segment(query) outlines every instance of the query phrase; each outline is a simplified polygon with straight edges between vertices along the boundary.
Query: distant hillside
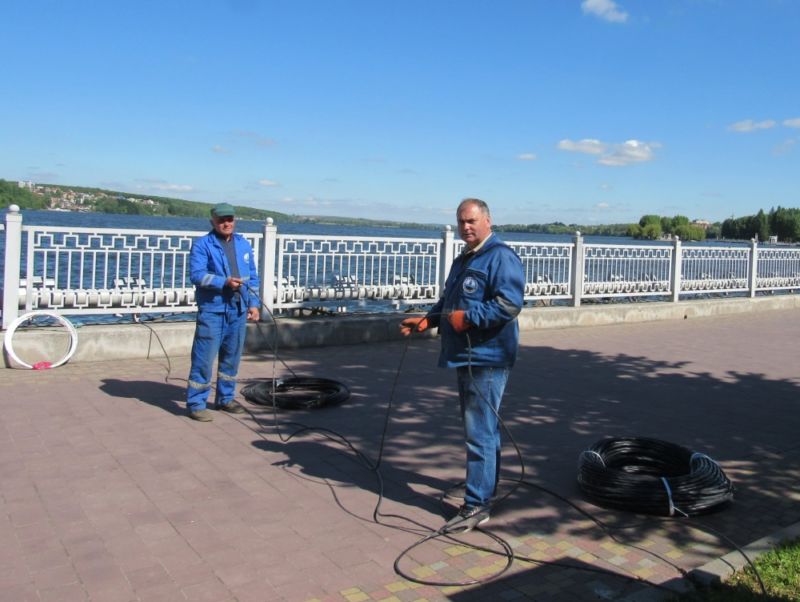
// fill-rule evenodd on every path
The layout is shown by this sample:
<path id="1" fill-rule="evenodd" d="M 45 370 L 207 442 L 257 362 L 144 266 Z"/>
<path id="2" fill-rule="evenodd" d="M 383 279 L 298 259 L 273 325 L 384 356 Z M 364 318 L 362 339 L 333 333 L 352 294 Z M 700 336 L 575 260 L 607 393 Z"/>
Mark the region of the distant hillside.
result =
<path id="1" fill-rule="evenodd" d="M 70 211 L 163 216 L 207 217 L 214 203 L 199 202 L 169 197 L 136 194 L 105 189 L 70 185 L 22 183 L 0 179 L 0 208 L 15 204 L 24 209 L 47 210 L 66 210 Z M 250 220 L 264 220 L 271 217 L 278 223 L 309 223 L 374 226 L 379 227 L 438 228 L 436 225 L 330 216 L 300 216 L 239 205 L 235 205 L 238 217 Z"/>
<path id="2" fill-rule="evenodd" d="M 16 204 L 22 208 L 35 209 L 54 209 L 81 212 L 92 212 L 126 214 L 200 217 L 207 217 L 213 203 L 195 202 L 176 198 L 137 194 L 104 189 L 69 185 L 22 183 L 0 180 L 0 207 Z M 295 221 L 295 217 L 279 212 L 237 206 L 238 214 L 245 219 L 265 219 L 270 216 L 277 221 Z"/>

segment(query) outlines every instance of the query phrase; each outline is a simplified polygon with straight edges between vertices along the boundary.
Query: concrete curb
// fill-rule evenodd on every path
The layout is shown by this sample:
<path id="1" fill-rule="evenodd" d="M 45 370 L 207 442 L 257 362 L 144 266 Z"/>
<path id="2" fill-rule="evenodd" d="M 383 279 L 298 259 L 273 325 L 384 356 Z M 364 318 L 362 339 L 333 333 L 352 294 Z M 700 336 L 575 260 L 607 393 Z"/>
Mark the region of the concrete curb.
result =
<path id="1" fill-rule="evenodd" d="M 658 302 L 592 304 L 579 307 L 533 307 L 523 309 L 519 317 L 520 329 L 527 330 L 606 325 L 620 323 L 692 319 L 715 316 L 800 308 L 800 295 L 779 295 L 762 297 L 684 301 L 678 303 Z M 267 322 L 249 325 L 246 346 L 247 353 L 269 352 L 277 343 L 278 348 L 296 348 L 381 342 L 402 339 L 398 327 L 400 321 L 409 314 L 338 315 L 306 318 L 278 318 L 277 325 Z M 71 362 L 115 361 L 129 359 L 150 359 L 165 356 L 178 357 L 190 355 L 195 322 L 143 322 L 129 324 L 82 326 L 78 328 L 79 343 Z M 63 356 L 69 343 L 68 336 L 62 327 L 19 329 L 14 333 L 13 346 L 16 355 L 28 363 L 33 364 L 45 358 L 54 361 Z M 14 367 L 4 346 L 4 368 Z M 432 330 L 421 336 L 436 336 Z"/>
<path id="2" fill-rule="evenodd" d="M 710 585 L 724 581 L 734 573 L 744 568 L 747 564 L 745 557 L 737 550 L 693 570 L 689 574 L 690 578 L 699 582 Z M 753 562 L 757 557 L 770 551 L 782 542 L 800 538 L 800 523 L 796 523 L 750 544 L 742 548 L 742 552 Z"/>
<path id="3" fill-rule="evenodd" d="M 782 542 L 800 538 L 800 523 L 797 523 L 747 545 L 738 550 L 729 553 L 688 572 L 687 577 L 682 579 L 677 578 L 661 584 L 663 588 L 673 591 L 675 595 L 689 593 L 696 589 L 690 584 L 695 583 L 710 586 L 722 583 L 747 566 L 747 559 L 753 562 L 760 556 L 770 551 Z M 660 588 L 648 587 L 622 598 L 621 602 L 661 602 L 672 597 L 669 593 Z"/>

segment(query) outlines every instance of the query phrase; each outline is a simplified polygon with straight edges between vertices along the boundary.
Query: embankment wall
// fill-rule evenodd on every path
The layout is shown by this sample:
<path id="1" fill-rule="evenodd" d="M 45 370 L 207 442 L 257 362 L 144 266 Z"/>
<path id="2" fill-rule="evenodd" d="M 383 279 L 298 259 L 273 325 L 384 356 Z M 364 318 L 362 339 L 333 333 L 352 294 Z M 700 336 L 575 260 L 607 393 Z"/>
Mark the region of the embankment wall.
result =
<path id="1" fill-rule="evenodd" d="M 524 309 L 519 318 L 521 330 L 564 328 L 662 320 L 700 319 L 716 316 L 800 308 L 800 295 L 779 295 L 766 297 L 702 300 L 675 303 L 667 302 L 585 305 L 578 307 L 541 307 Z M 268 353 L 277 345 L 277 349 L 371 343 L 402 339 L 397 326 L 407 314 L 394 313 L 370 315 L 341 315 L 306 318 L 278 318 L 277 325 L 267 322 L 249 323 L 246 344 L 246 353 Z M 91 362 L 186 356 L 190 353 L 194 328 L 194 322 L 151 322 L 136 324 L 82 326 L 76 329 L 78 340 L 75 352 L 69 362 Z M 69 335 L 62 326 L 34 329 L 18 329 L 10 339 L 15 355 L 30 365 L 43 361 L 54 362 L 64 357 L 69 346 Z M 8 355 L 5 338 L 2 368 L 16 367 Z M 432 330 L 422 336 L 436 336 Z"/>

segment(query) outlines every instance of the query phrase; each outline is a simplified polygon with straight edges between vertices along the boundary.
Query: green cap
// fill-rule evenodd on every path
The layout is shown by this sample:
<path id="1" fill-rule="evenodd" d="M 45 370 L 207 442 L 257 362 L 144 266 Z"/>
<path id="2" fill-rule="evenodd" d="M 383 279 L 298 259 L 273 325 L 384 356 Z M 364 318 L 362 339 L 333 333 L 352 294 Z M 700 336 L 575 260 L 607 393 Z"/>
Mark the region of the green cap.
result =
<path id="1" fill-rule="evenodd" d="M 211 208 L 211 215 L 215 217 L 220 217 L 235 216 L 235 209 L 231 204 L 227 203 L 220 203 Z"/>

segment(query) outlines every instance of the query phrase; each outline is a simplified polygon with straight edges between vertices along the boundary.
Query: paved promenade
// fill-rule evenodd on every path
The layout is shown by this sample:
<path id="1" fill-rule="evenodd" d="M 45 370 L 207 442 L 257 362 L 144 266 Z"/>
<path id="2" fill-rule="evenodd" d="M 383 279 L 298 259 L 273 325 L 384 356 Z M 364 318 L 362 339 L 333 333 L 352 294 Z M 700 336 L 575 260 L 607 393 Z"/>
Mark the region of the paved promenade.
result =
<path id="1" fill-rule="evenodd" d="M 400 577 L 392 567 L 399 556 L 430 530 L 439 528 L 454 509 L 439 502 L 442 490 L 463 478 L 462 434 L 453 372 L 435 368 L 439 340 L 419 337 L 409 341 L 280 351 L 280 357 L 296 374 L 339 379 L 351 389 L 352 398 L 341 406 L 306 412 L 279 412 L 277 427 L 271 409 L 246 404 L 251 412 L 240 417 L 216 413 L 213 423 L 195 423 L 184 416 L 183 392 L 189 361 L 178 358 L 72 364 L 46 371 L 0 370 L 0 601 L 196 601 L 529 600 L 558 601 L 655 599 L 660 591 L 647 584 L 674 584 L 687 573 L 733 551 L 720 532 L 742 546 L 800 522 L 800 369 L 797 356 L 800 327 L 799 311 L 773 311 L 737 316 L 524 332 L 519 362 L 510 379 L 502 413 L 523 457 L 526 482 L 496 508 L 486 530 L 532 561 L 515 560 L 499 578 L 488 580 L 504 568 L 507 558 L 466 544 L 500 550 L 497 540 L 477 531 L 455 540 L 433 540 L 411 549 L 399 559 L 400 570 L 423 581 L 450 584 L 489 580 L 474 586 L 427 586 Z M 623 435 L 657 437 L 716 458 L 737 487 L 735 501 L 723 510 L 698 519 L 665 519 L 605 511 L 584 501 L 575 481 L 578 454 L 600 438 Z M 301 424 L 338 431 L 372 464 L 378 458 L 387 404 L 394 401 L 379 470 L 372 470 L 348 448 L 314 430 L 286 440 Z M 243 360 L 241 382 L 288 373 L 266 353 Z M 519 478 L 519 458 L 505 437 L 504 476 Z M 610 526 L 605 531 L 561 497 Z"/>

